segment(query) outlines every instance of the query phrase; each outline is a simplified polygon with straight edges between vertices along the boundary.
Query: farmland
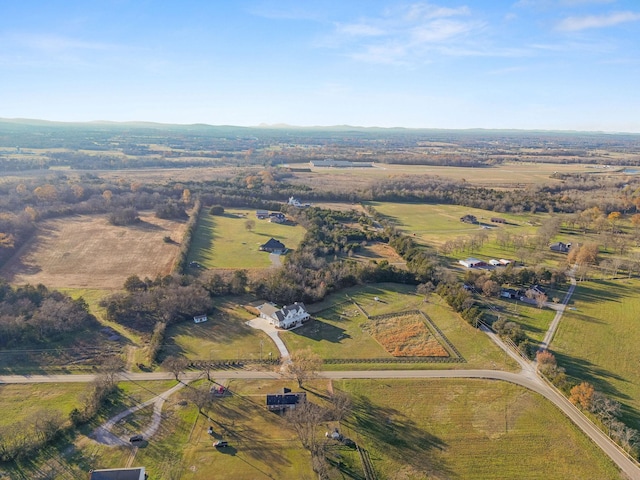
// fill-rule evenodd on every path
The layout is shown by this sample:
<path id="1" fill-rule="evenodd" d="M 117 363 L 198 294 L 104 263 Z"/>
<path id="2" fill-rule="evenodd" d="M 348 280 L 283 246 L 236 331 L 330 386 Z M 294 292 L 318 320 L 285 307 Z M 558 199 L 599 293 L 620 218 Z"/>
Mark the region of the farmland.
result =
<path id="1" fill-rule="evenodd" d="M 14 284 L 41 283 L 53 288 L 60 287 L 106 289 L 119 289 L 130 275 L 153 278 L 170 273 L 179 247 L 172 243 L 163 242 L 163 238 L 168 235 L 178 243 L 182 238 L 185 223 L 159 219 L 149 212 L 140 216 L 142 222 L 128 226 L 114 226 L 109 224 L 104 216 L 74 216 L 45 221 L 41 224 L 35 237 L 10 261 L 0 271 L 1 275 Z"/>
<path id="2" fill-rule="evenodd" d="M 265 243 L 271 238 L 281 241 L 287 248 L 295 249 L 305 234 L 303 227 L 284 224 L 271 223 L 267 220 L 255 220 L 255 211 L 247 210 L 230 209 L 225 211 L 224 215 L 215 216 L 203 212 L 199 220 L 188 258 L 189 261 L 195 261 L 207 268 L 265 268 L 271 266 L 268 253 L 259 251 L 259 246 Z M 256 225 L 251 229 L 246 228 L 246 221 L 253 221 Z"/>
<path id="3" fill-rule="evenodd" d="M 617 479 L 619 474 L 606 457 L 550 404 L 535 394 L 513 385 L 488 381 L 452 380 L 416 382 L 390 381 L 351 381 L 335 382 L 333 387 L 349 392 L 354 398 L 354 416 L 348 419 L 344 431 L 346 435 L 358 435 L 369 452 L 377 472 L 383 478 L 424 478 L 425 471 L 431 478 L 463 478 L 468 479 L 507 478 L 534 479 L 544 478 Z"/>
<path id="4" fill-rule="evenodd" d="M 567 374 L 578 380 L 591 382 L 599 390 L 623 403 L 623 415 L 629 423 L 637 425 L 640 420 L 640 386 L 637 381 L 638 363 L 638 346 L 640 342 L 640 332 L 637 326 L 640 313 L 640 299 L 638 295 L 640 280 L 618 280 L 616 281 L 593 281 L 580 283 L 573 298 L 572 307 L 565 314 L 551 347 L 560 365 L 567 369 Z"/>
<path id="5" fill-rule="evenodd" d="M 452 240 L 459 236 L 475 234 L 483 230 L 483 226 L 488 227 L 486 231 L 490 236 L 498 230 L 505 230 L 518 235 L 529 235 L 535 233 L 536 226 L 546 215 L 515 214 L 499 213 L 454 205 L 376 202 L 366 202 L 405 233 L 412 236 L 423 244 L 434 246 L 438 246 L 448 240 Z M 468 214 L 476 216 L 480 224 L 472 224 L 461 222 L 460 218 Z M 493 217 L 500 217 L 505 219 L 508 223 L 499 225 L 489 221 Z M 500 255 L 500 250 L 495 251 L 486 251 L 487 255 Z"/>

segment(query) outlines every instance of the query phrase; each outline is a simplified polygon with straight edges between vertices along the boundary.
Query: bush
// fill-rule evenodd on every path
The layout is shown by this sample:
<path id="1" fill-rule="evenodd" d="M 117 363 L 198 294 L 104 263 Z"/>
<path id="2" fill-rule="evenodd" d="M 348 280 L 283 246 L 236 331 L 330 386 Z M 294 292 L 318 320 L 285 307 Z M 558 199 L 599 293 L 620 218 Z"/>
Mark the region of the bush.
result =
<path id="1" fill-rule="evenodd" d="M 225 211 L 224 209 L 225 208 L 220 205 L 215 205 L 210 208 L 209 213 L 212 215 L 223 215 Z"/>
<path id="2" fill-rule="evenodd" d="M 122 226 L 134 224 L 140 221 L 137 210 L 134 208 L 126 208 L 122 209 L 118 209 L 110 213 L 108 217 L 108 221 L 113 225 L 118 226 Z"/>

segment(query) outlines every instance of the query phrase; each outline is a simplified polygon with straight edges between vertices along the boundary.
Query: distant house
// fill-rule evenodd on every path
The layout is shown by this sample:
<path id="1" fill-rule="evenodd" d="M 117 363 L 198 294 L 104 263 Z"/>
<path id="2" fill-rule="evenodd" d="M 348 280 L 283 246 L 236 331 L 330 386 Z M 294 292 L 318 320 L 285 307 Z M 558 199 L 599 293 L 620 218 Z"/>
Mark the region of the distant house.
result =
<path id="1" fill-rule="evenodd" d="M 495 259 L 491 259 L 489 262 L 490 265 L 493 266 L 500 266 L 502 265 L 500 261 Z"/>
<path id="2" fill-rule="evenodd" d="M 512 261 L 505 259 L 500 259 L 499 261 L 501 265 L 506 266 L 510 265 L 512 262 Z"/>
<path id="3" fill-rule="evenodd" d="M 299 208 L 303 208 L 308 207 L 311 205 L 307 203 L 304 204 L 299 201 L 299 200 L 292 196 L 288 199 L 288 205 L 290 205 Z"/>
<path id="4" fill-rule="evenodd" d="M 467 268 L 476 268 L 483 267 L 487 266 L 487 263 L 483 261 L 476 258 L 471 257 L 464 260 L 459 260 L 459 262 L 457 262 Z"/>
<path id="5" fill-rule="evenodd" d="M 371 167 L 374 165 L 369 162 L 357 162 L 342 160 L 328 159 L 323 160 L 318 160 L 310 161 L 310 166 L 315 167 L 332 167 L 336 168 L 357 167 Z"/>
<path id="6" fill-rule="evenodd" d="M 265 219 L 269 217 L 269 212 L 266 210 L 258 210 L 257 209 L 256 214 L 257 219 L 261 219 L 259 220 Z"/>
<path id="7" fill-rule="evenodd" d="M 266 406 L 269 411 L 282 411 L 295 409 L 297 405 L 306 402 L 306 392 L 293 393 L 287 388 L 283 388 L 282 393 L 274 394 L 266 394 Z"/>
<path id="8" fill-rule="evenodd" d="M 508 288 L 506 289 L 502 289 L 500 295 L 501 297 L 506 298 L 513 299 L 517 299 L 521 297 L 523 292 L 513 289 Z"/>
<path id="9" fill-rule="evenodd" d="M 269 303 L 256 307 L 260 312 L 260 317 L 265 319 L 278 328 L 288 329 L 293 327 L 302 325 L 302 323 L 310 318 L 310 314 L 307 312 L 304 304 L 300 302 L 296 302 L 292 304 L 279 309 L 274 305 Z"/>
<path id="10" fill-rule="evenodd" d="M 460 218 L 460 221 L 464 223 L 477 224 L 479 223 L 476 217 L 476 216 L 468 214 Z"/>
<path id="11" fill-rule="evenodd" d="M 193 317 L 193 320 L 195 324 L 202 323 L 208 321 L 208 316 L 205 314 L 201 314 L 203 315 L 198 315 Z"/>
<path id="12" fill-rule="evenodd" d="M 273 223 L 283 223 L 287 220 L 284 214 L 280 212 L 271 212 L 273 213 L 269 213 L 269 221 Z"/>
<path id="13" fill-rule="evenodd" d="M 571 247 L 571 243 L 566 244 L 562 242 L 556 242 L 552 244 L 551 244 L 549 248 L 554 252 L 565 253 L 569 252 L 569 251 Z"/>
<path id="14" fill-rule="evenodd" d="M 496 223 L 504 224 L 506 223 L 506 219 L 499 217 L 493 217 L 489 220 L 491 220 L 491 222 Z"/>
<path id="15" fill-rule="evenodd" d="M 91 470 L 89 476 L 89 480 L 145 480 L 147 477 L 144 467 L 137 467 L 135 468 L 109 469 Z"/>
<path id="16" fill-rule="evenodd" d="M 260 251 L 265 251 L 271 253 L 282 253 L 285 249 L 285 245 L 279 241 L 272 238 L 264 244 L 260 246 Z"/>
<path id="17" fill-rule="evenodd" d="M 541 287 L 538 285 L 534 285 L 529 289 L 536 295 L 545 295 L 546 293 L 545 289 Z"/>

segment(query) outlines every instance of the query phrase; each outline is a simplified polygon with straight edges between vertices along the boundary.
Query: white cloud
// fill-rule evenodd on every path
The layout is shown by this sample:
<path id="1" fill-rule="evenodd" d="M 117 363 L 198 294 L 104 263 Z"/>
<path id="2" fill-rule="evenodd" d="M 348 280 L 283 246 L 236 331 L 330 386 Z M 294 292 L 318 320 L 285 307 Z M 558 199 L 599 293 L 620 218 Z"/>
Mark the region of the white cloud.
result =
<path id="1" fill-rule="evenodd" d="M 514 7 L 529 8 L 554 8 L 558 6 L 575 7 L 583 5 L 596 4 L 608 4 L 613 3 L 617 0 L 545 0 L 519 0 L 513 5 Z"/>
<path id="2" fill-rule="evenodd" d="M 415 3 L 410 5 L 386 9 L 380 16 L 363 18 L 351 23 L 336 24 L 334 34 L 324 42 L 325 46 L 341 47 L 347 50 L 347 55 L 355 59 L 372 63 L 403 64 L 428 61 L 427 54 L 435 52 L 444 55 L 454 54 L 475 49 L 475 45 L 464 45 L 470 37 L 483 31 L 485 23 L 472 17 L 470 9 L 466 6 L 453 8 L 440 6 L 429 3 Z"/>
<path id="3" fill-rule="evenodd" d="M 567 17 L 558 24 L 557 29 L 564 31 L 576 31 L 593 28 L 602 28 L 614 26 L 623 23 L 635 21 L 640 21 L 640 13 L 626 11 L 624 12 L 614 12 L 604 15 L 593 15 L 577 17 Z"/>

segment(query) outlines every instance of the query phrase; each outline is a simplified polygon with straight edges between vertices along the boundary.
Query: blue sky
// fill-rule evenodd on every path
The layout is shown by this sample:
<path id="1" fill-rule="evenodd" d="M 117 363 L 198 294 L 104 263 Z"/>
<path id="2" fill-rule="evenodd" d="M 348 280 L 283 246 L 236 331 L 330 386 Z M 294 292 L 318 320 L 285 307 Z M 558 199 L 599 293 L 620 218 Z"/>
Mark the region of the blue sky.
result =
<path id="1" fill-rule="evenodd" d="M 0 117 L 76 121 L 106 120 L 249 125 L 285 123 L 304 126 L 341 124 L 388 127 L 562 129 L 640 132 L 640 3 L 636 0 L 485 0 L 414 2 L 371 0 L 210 0 L 206 1 L 94 0 L 0 0 Z"/>

